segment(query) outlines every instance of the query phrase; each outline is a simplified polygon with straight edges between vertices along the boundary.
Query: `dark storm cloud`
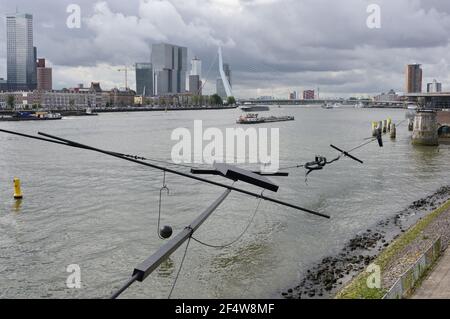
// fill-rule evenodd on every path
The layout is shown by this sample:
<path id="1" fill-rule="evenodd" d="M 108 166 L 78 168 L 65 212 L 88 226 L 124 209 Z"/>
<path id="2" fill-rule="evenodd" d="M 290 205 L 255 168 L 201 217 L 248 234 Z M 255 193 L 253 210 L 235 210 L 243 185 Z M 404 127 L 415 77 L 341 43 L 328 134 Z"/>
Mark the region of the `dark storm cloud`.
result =
<path id="1" fill-rule="evenodd" d="M 0 0 L 0 12 L 14 12 L 17 6 L 20 11 L 33 13 L 35 20 L 35 40 L 40 56 L 44 56 L 54 63 L 56 84 L 60 87 L 93 80 L 102 81 L 107 86 L 120 85 L 122 77 L 117 71 L 117 66 L 149 60 L 151 44 L 162 41 L 184 45 L 190 48 L 190 54 L 202 58 L 206 75 L 219 45 L 223 46 L 225 58 L 232 66 L 234 87 L 237 95 L 255 95 L 257 89 L 269 88 L 268 95 L 275 87 L 278 94 L 285 95 L 292 89 L 321 87 L 321 91 L 336 94 L 359 94 L 381 92 L 391 88 L 402 90 L 404 65 L 413 62 L 423 63 L 426 80 L 436 78 L 450 85 L 448 56 L 450 29 L 450 5 L 447 1 L 427 0 L 349 0 L 343 1 L 319 0 L 128 0 L 91 1 L 87 0 Z M 80 5 L 83 17 L 81 30 L 66 28 L 67 5 L 72 3 Z M 381 9 L 381 29 L 369 29 L 366 24 L 368 4 L 377 3 Z M 4 22 L 0 30 L 0 62 L 6 58 Z M 208 91 L 213 90 L 217 71 L 215 66 L 208 76 Z M 0 68 L 1 76 L 6 72 L 3 64 Z"/>

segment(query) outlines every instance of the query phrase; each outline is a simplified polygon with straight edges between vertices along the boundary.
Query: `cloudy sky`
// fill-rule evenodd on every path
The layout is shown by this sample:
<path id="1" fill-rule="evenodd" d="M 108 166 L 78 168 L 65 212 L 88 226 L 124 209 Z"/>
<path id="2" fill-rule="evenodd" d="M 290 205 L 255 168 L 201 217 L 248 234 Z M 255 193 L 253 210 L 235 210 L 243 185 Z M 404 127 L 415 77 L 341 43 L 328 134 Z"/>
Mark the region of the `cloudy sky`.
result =
<path id="1" fill-rule="evenodd" d="M 124 75 L 116 70 L 120 67 L 150 60 L 151 43 L 166 42 L 187 46 L 190 57 L 197 56 L 203 60 L 203 72 L 207 76 L 206 93 L 213 92 L 218 72 L 217 62 L 213 64 L 219 44 L 223 47 L 224 58 L 232 66 L 234 94 L 239 97 L 255 97 L 261 95 L 287 96 L 289 91 L 320 87 L 322 96 L 372 95 L 392 89 L 402 92 L 404 84 L 404 68 L 407 63 L 423 63 L 425 83 L 436 79 L 443 83 L 444 90 L 450 90 L 450 1 L 442 0 L 216 0 L 113 0 L 102 1 L 82 0 L 0 0 L 0 77 L 6 78 L 6 31 L 5 18 L 8 13 L 19 11 L 33 14 L 35 30 L 34 35 L 39 57 L 46 57 L 53 68 L 55 88 L 72 87 L 79 83 L 88 84 L 92 81 L 100 81 L 104 89 L 124 86 Z M 77 3 L 81 9 L 81 29 L 67 28 L 67 6 Z M 367 27 L 367 7 L 375 3 L 381 8 L 381 29 L 372 29 Z M 130 73 L 130 85 L 134 87 L 134 74 Z"/>

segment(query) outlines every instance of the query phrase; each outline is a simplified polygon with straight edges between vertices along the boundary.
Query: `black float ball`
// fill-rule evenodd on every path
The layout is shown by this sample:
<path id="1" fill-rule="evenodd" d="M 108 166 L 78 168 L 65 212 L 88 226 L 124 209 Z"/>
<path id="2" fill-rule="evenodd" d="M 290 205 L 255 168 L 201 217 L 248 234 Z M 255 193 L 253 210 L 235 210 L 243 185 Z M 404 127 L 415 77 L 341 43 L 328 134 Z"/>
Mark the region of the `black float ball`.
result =
<path id="1" fill-rule="evenodd" d="M 171 237 L 173 233 L 172 227 L 165 225 L 167 226 L 162 227 L 160 230 L 160 234 L 162 238 L 167 239 Z"/>

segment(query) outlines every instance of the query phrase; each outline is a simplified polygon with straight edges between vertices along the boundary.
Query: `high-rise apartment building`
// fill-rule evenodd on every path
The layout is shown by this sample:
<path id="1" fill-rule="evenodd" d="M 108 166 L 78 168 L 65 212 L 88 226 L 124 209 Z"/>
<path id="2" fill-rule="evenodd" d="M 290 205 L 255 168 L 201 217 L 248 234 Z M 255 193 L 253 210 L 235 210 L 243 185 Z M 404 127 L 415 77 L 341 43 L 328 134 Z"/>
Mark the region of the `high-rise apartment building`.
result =
<path id="1" fill-rule="evenodd" d="M 7 78 L 9 89 L 14 90 L 34 90 L 37 86 L 37 69 L 36 67 L 37 51 L 33 44 L 33 18 L 31 14 L 25 14 L 17 13 L 12 15 L 8 15 L 6 19 L 7 23 Z"/>
<path id="2" fill-rule="evenodd" d="M 46 63 L 45 59 L 38 59 L 37 64 L 37 89 L 40 91 L 52 91 L 52 68 L 50 68 L 46 67 Z"/>
<path id="3" fill-rule="evenodd" d="M 421 93 L 422 91 L 422 79 L 423 73 L 420 64 L 410 64 L 412 65 L 407 65 L 406 70 L 406 88 L 405 93 Z"/>
<path id="4" fill-rule="evenodd" d="M 315 91 L 313 90 L 304 90 L 303 93 L 303 99 L 306 100 L 314 100 L 315 98 Z"/>
<path id="5" fill-rule="evenodd" d="M 199 75 L 190 75 L 189 78 L 189 93 L 193 95 L 202 95 L 202 83 Z"/>
<path id="6" fill-rule="evenodd" d="M 440 83 L 435 80 L 432 81 L 434 82 L 427 84 L 427 93 L 438 93 L 442 92 L 442 83 Z"/>

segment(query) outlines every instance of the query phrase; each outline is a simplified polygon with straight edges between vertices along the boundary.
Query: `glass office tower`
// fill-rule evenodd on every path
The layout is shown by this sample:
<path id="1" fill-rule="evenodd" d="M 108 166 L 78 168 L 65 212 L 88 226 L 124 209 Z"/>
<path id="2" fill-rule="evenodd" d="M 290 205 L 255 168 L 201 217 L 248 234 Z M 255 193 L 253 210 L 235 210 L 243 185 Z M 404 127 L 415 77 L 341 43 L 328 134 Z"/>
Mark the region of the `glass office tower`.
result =
<path id="1" fill-rule="evenodd" d="M 135 67 L 136 71 L 136 91 L 137 95 L 142 96 L 153 96 L 153 69 L 151 63 L 136 63 Z"/>
<path id="2" fill-rule="evenodd" d="M 33 45 L 33 17 L 29 14 L 22 14 L 19 13 L 7 16 L 7 77 L 8 85 L 11 90 L 32 90 L 36 89 L 37 83 L 36 56 L 36 49 Z"/>

